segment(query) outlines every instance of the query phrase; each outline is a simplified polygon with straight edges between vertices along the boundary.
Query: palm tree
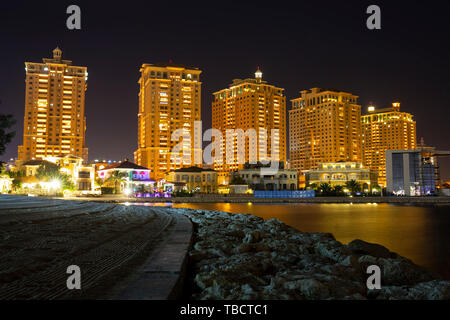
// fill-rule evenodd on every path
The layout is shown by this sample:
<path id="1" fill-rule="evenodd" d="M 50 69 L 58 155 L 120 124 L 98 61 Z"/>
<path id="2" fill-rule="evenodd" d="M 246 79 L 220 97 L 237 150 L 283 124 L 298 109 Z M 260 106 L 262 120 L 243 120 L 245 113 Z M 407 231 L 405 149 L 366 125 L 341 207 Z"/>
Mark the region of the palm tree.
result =
<path id="1" fill-rule="evenodd" d="M 372 195 L 376 192 L 379 192 L 381 194 L 382 189 L 379 185 L 375 185 L 373 186 L 371 191 Z"/>
<path id="2" fill-rule="evenodd" d="M 358 181 L 352 179 L 352 180 L 346 182 L 345 185 L 351 192 L 353 195 L 357 192 L 360 192 L 361 190 L 361 184 L 357 182 Z"/>
<path id="3" fill-rule="evenodd" d="M 321 183 L 318 188 L 318 190 L 319 190 L 321 194 L 327 195 L 331 194 L 332 190 L 332 188 L 330 184 L 328 183 Z"/>
<path id="4" fill-rule="evenodd" d="M 14 126 L 16 122 L 12 115 L 8 114 L 9 115 L 1 114 L 0 115 L 0 155 L 4 154 L 6 150 L 6 145 L 11 142 L 12 139 L 15 135 L 15 131 L 10 131 L 10 128 Z"/>
<path id="5" fill-rule="evenodd" d="M 311 190 L 316 190 L 317 188 L 317 184 L 315 183 L 313 183 L 308 186 L 310 189 Z"/>
<path id="6" fill-rule="evenodd" d="M 126 181 L 127 175 L 128 177 L 127 173 L 118 171 L 114 171 L 112 175 L 105 180 L 105 182 L 110 182 L 114 183 L 114 193 L 117 194 L 117 185 L 124 181 Z"/>
<path id="7" fill-rule="evenodd" d="M 245 180 L 245 179 L 238 175 L 235 175 L 231 180 L 230 185 L 247 185 L 246 181 Z"/>
<path id="8" fill-rule="evenodd" d="M 343 186 L 341 185 L 335 185 L 337 186 L 333 186 L 335 187 L 333 188 L 336 195 L 342 195 L 343 191 Z"/>

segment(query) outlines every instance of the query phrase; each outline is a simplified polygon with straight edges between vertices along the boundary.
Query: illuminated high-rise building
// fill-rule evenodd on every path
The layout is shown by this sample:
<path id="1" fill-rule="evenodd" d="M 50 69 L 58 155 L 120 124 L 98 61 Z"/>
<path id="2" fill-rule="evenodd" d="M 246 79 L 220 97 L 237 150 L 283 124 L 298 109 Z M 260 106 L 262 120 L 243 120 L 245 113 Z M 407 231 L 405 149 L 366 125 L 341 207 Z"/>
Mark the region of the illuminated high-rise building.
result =
<path id="1" fill-rule="evenodd" d="M 229 87 L 213 93 L 214 97 L 212 105 L 212 128 L 220 130 L 223 136 L 221 147 L 223 161 L 214 161 L 213 168 L 219 172 L 219 184 L 229 184 L 229 172 L 243 169 L 245 163 L 255 162 L 278 161 L 284 164 L 286 160 L 286 132 L 285 114 L 286 100 L 283 89 L 270 84 L 262 80 L 262 72 L 258 69 L 253 78 L 243 80 L 235 79 Z M 246 151 L 244 156 L 238 157 L 238 146 L 239 142 L 236 133 L 227 145 L 226 130 L 236 130 L 241 129 L 245 134 L 250 129 L 255 129 L 256 140 L 249 135 L 245 137 L 245 143 L 241 139 L 242 147 Z M 227 158 L 227 147 L 233 155 L 233 159 Z M 272 141 L 275 142 L 272 147 Z"/>
<path id="2" fill-rule="evenodd" d="M 363 154 L 363 159 L 364 165 L 378 172 L 378 185 L 386 187 L 386 160 L 385 156 L 386 150 L 408 150 L 415 149 L 417 145 L 416 134 L 416 123 L 413 119 L 413 115 L 405 112 L 400 112 L 400 103 L 397 102 L 392 104 L 392 108 L 387 108 L 376 110 L 374 106 L 368 106 L 368 114 L 361 116 L 362 130 Z"/>
<path id="3" fill-rule="evenodd" d="M 136 163 L 151 170 L 151 178 L 156 179 L 163 178 L 166 172 L 185 167 L 189 167 L 194 165 L 201 166 L 201 126 L 194 126 L 194 121 L 201 121 L 201 87 L 200 76 L 201 72 L 198 68 L 181 66 L 170 63 L 164 64 L 143 64 L 140 70 L 141 76 L 138 82 L 140 86 L 139 97 L 138 128 L 138 148 L 133 155 Z M 190 159 L 184 160 L 172 156 L 179 154 L 174 147 L 182 140 L 172 141 L 171 136 L 178 128 L 182 131 L 185 138 L 182 142 L 186 149 L 190 150 Z M 195 129 L 200 136 L 200 145 L 194 139 Z M 193 157 L 200 152 L 200 163 Z"/>
<path id="4" fill-rule="evenodd" d="M 53 52 L 53 59 L 44 58 L 42 63 L 25 62 L 26 77 L 25 82 L 25 106 L 23 136 L 23 144 L 18 147 L 18 159 L 24 161 L 28 160 L 41 159 L 45 157 L 57 157 L 71 155 L 78 156 L 87 162 L 88 150 L 85 146 L 86 119 L 85 114 L 85 92 L 87 88 L 87 67 L 73 66 L 71 61 L 62 59 L 62 51 L 57 47 Z"/>
<path id="5" fill-rule="evenodd" d="M 302 171 L 317 169 L 319 163 L 340 162 L 362 162 L 361 135 L 361 106 L 357 104 L 357 96 L 350 93 L 329 89 L 313 88 L 309 90 L 301 91 L 301 97 L 292 100 L 292 108 L 289 112 L 289 128 L 290 136 L 289 144 L 291 169 Z"/>

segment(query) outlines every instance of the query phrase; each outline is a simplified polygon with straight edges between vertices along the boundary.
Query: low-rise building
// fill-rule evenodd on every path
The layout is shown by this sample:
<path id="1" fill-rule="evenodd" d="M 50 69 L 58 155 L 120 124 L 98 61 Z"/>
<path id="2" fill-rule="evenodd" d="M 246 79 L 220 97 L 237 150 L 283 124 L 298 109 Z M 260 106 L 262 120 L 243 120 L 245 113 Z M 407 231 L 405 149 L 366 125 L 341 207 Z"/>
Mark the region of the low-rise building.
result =
<path id="1" fill-rule="evenodd" d="M 411 150 L 386 150 L 386 172 L 387 192 L 395 195 L 416 196 L 433 195 L 438 194 L 441 187 L 439 164 L 438 157 L 445 156 L 450 156 L 450 151 L 438 151 L 433 147 L 427 147 L 422 143 L 417 149 Z"/>
<path id="2" fill-rule="evenodd" d="M 319 185 L 326 182 L 332 186 L 340 185 L 344 186 L 347 181 L 354 180 L 358 182 L 362 187 L 362 191 L 370 192 L 373 186 L 377 186 L 378 176 L 377 172 L 367 167 L 364 167 L 360 162 L 332 162 L 328 163 L 319 163 L 317 169 L 309 170 L 305 172 L 306 185 Z"/>
<path id="3" fill-rule="evenodd" d="M 136 164 L 125 158 L 123 162 L 110 164 L 102 169 L 98 170 L 97 174 L 99 178 L 103 183 L 103 186 L 114 188 L 119 193 L 133 194 L 140 193 L 151 193 L 155 191 L 155 180 L 150 179 L 150 169 Z"/>
<path id="4" fill-rule="evenodd" d="M 243 184 L 230 184 L 229 187 L 229 194 L 247 194 L 251 193 L 251 190 L 247 184 L 241 185 Z"/>
<path id="5" fill-rule="evenodd" d="M 83 193 L 92 193 L 95 189 L 95 172 L 94 167 L 88 165 L 84 165 L 81 157 L 71 155 L 67 155 L 62 157 L 51 156 L 40 159 L 25 161 L 18 160 L 12 171 L 18 171 L 22 172 L 24 177 L 31 177 L 36 175 L 39 167 L 43 165 L 58 166 L 60 172 L 70 177 L 71 180 L 77 190 Z"/>
<path id="6" fill-rule="evenodd" d="M 234 176 L 238 176 L 242 178 L 252 190 L 298 190 L 298 173 L 296 170 L 292 170 L 284 169 L 282 163 L 276 173 L 272 172 L 267 173 L 263 170 L 265 166 L 258 164 L 252 165 L 246 164 L 244 169 L 236 171 L 231 173 L 232 181 Z"/>
<path id="7" fill-rule="evenodd" d="M 12 189 L 12 185 L 13 179 L 8 177 L 9 176 L 4 176 L 0 175 L 0 193 L 7 193 Z"/>
<path id="8" fill-rule="evenodd" d="M 56 164 L 59 166 L 61 172 L 71 177 L 71 179 L 75 186 L 77 190 L 83 193 L 92 193 L 95 189 L 95 171 L 93 166 L 85 165 L 83 163 L 83 159 L 80 157 L 72 155 L 68 155 L 63 157 L 46 157 L 43 159 Z"/>
<path id="9" fill-rule="evenodd" d="M 214 170 L 191 166 L 192 167 L 182 168 L 166 173 L 166 182 L 178 183 L 183 182 L 187 191 L 191 192 L 212 193 L 218 193 L 218 172 Z"/>

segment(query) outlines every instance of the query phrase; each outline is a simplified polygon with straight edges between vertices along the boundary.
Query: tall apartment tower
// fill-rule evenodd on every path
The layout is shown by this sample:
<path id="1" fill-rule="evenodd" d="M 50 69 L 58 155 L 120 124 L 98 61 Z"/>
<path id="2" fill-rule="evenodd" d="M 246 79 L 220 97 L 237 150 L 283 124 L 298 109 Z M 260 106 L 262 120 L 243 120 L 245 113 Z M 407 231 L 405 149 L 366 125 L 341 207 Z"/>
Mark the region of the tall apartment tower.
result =
<path id="1" fill-rule="evenodd" d="M 194 139 L 194 129 L 201 136 L 201 127 L 194 126 L 194 121 L 201 121 L 201 85 L 200 78 L 201 70 L 194 67 L 187 67 L 170 63 L 164 64 L 143 64 L 140 70 L 141 74 L 138 82 L 140 86 L 139 97 L 138 128 L 138 148 L 134 154 L 135 162 L 140 165 L 151 169 L 150 177 L 154 179 L 163 178 L 166 172 L 181 168 L 196 165 L 201 167 L 201 163 L 196 163 L 193 155 L 200 153 L 201 159 L 201 142 L 198 146 Z M 172 141 L 171 137 L 173 132 L 180 128 L 186 136 L 183 142 L 185 148 L 191 151 L 190 160 L 183 161 L 172 156 L 177 153 L 174 148 L 182 140 Z"/>
<path id="2" fill-rule="evenodd" d="M 283 164 L 286 160 L 286 125 L 285 116 L 286 100 L 283 89 L 270 84 L 262 80 L 262 72 L 258 68 L 253 79 L 235 79 L 229 87 L 213 93 L 214 97 L 212 105 L 212 128 L 221 130 L 223 137 L 221 148 L 223 161 L 214 161 L 213 168 L 219 172 L 218 179 L 220 184 L 229 184 L 229 173 L 243 168 L 245 163 L 252 162 L 249 160 L 264 161 L 277 160 Z M 245 132 L 249 129 L 254 129 L 256 133 L 256 141 L 245 137 L 245 160 L 239 159 L 237 154 L 238 150 L 237 146 L 238 140 L 236 135 L 228 142 L 234 146 L 227 145 L 226 129 L 236 130 L 241 129 Z M 234 160 L 227 159 L 226 151 L 228 147 L 234 151 Z M 275 128 L 278 142 L 272 147 L 272 132 Z M 256 159 L 250 157 L 250 148 L 256 152 Z"/>
<path id="3" fill-rule="evenodd" d="M 317 169 L 319 163 L 344 161 L 349 162 L 362 162 L 361 135 L 361 106 L 357 104 L 357 97 L 353 94 L 331 89 L 311 88 L 313 89 L 301 91 L 301 97 L 292 100 L 292 108 L 289 112 L 289 127 L 290 137 L 289 144 L 291 169 L 302 171 Z"/>
<path id="4" fill-rule="evenodd" d="M 378 172 L 378 185 L 386 187 L 386 160 L 385 156 L 386 150 L 407 150 L 416 149 L 417 145 L 416 134 L 416 123 L 413 119 L 413 115 L 405 112 L 400 112 L 400 103 L 394 102 L 391 108 L 387 108 L 376 110 L 374 106 L 368 106 L 368 114 L 361 116 L 363 151 L 363 159 L 364 165 Z"/>
<path id="5" fill-rule="evenodd" d="M 18 147 L 18 160 L 27 161 L 50 156 L 57 157 L 71 154 L 82 158 L 86 162 L 88 158 L 88 150 L 85 146 L 86 119 L 85 114 L 85 92 L 87 88 L 87 67 L 73 66 L 71 61 L 62 59 L 62 52 L 58 47 L 53 50 L 53 59 L 44 58 L 42 63 L 25 62 L 26 77 L 25 82 L 25 104 L 23 138 L 23 144 Z"/>

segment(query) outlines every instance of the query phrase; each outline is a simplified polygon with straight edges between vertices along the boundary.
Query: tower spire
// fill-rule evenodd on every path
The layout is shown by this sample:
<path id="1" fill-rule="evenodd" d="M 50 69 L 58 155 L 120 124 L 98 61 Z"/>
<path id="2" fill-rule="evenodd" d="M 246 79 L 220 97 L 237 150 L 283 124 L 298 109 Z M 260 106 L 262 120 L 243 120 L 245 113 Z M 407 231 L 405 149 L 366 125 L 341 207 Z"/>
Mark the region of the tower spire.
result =
<path id="1" fill-rule="evenodd" d="M 255 73 L 255 78 L 259 80 L 259 82 L 262 78 L 262 72 L 259 67 L 258 65 L 257 70 Z"/>
<path id="2" fill-rule="evenodd" d="M 60 60 L 62 56 L 62 50 L 57 46 L 53 51 L 53 58 L 57 60 Z"/>

